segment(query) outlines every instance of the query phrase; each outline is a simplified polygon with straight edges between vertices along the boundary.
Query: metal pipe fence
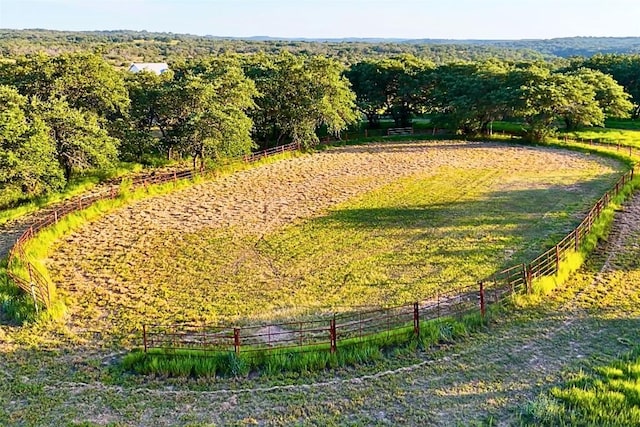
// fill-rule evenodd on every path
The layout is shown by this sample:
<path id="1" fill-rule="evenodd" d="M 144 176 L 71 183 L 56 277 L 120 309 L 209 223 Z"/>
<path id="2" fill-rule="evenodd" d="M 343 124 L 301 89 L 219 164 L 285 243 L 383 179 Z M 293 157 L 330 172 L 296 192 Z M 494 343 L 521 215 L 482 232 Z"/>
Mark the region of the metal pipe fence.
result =
<path id="1" fill-rule="evenodd" d="M 273 324 L 242 326 L 227 326 L 187 323 L 168 325 L 145 324 L 141 331 L 144 350 L 161 349 L 169 352 L 181 349 L 222 352 L 247 353 L 276 350 L 316 351 L 320 349 L 336 352 L 339 344 L 356 339 L 369 340 L 386 333 L 391 334 L 413 329 L 413 334 L 420 335 L 420 322 L 446 317 L 460 317 L 466 314 L 479 312 L 484 316 L 487 305 L 498 303 L 516 294 L 531 293 L 534 279 L 555 275 L 570 252 L 577 251 L 595 222 L 610 202 L 635 175 L 632 168 L 618 180 L 613 188 L 608 191 L 593 206 L 580 224 L 557 244 L 527 264 L 518 264 L 502 270 L 473 286 L 460 287 L 450 292 L 438 292 L 426 299 L 397 307 L 368 309 L 344 313 L 335 313 L 328 318 L 317 320 L 304 320 Z M 100 200 L 117 198 L 120 194 L 120 187 L 112 186 L 96 194 L 75 199 L 31 224 L 17 240 L 9 255 L 9 267 L 23 267 L 28 273 L 28 280 L 9 272 L 10 277 L 21 289 L 32 296 L 36 307 L 48 308 L 51 304 L 50 284 L 28 258 L 24 250 L 25 244 L 41 230 L 60 221 L 64 216 L 83 209 Z M 149 185 L 173 182 L 192 178 L 196 175 L 190 169 L 184 171 L 154 174 L 134 179 L 131 183 L 132 188 L 145 188 Z M 238 159 L 248 163 L 288 151 L 298 150 L 300 146 L 294 143 L 250 154 Z"/>

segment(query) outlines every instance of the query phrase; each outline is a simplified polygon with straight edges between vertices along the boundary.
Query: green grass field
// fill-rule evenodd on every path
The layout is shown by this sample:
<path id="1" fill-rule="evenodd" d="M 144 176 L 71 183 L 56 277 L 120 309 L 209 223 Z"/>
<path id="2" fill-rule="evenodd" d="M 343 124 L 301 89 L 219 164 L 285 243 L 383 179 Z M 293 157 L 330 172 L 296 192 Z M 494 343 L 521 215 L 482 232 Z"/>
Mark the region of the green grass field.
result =
<path id="1" fill-rule="evenodd" d="M 640 342 L 638 241 L 640 230 L 628 216 L 639 209 L 629 206 L 618 212 L 630 229 L 623 228 L 630 238 L 620 243 L 615 235 L 574 277 L 545 300 L 495 312 L 489 328 L 428 351 L 403 351 L 350 368 L 338 367 L 329 371 L 277 373 L 265 377 L 211 378 L 179 378 L 134 375 L 119 368 L 122 352 L 112 346 L 100 324 L 84 323 L 90 335 L 78 335 L 68 329 L 70 319 L 18 328 L 0 324 L 0 424 L 5 425 L 263 425 L 470 425 L 523 424 L 572 425 L 574 414 L 588 414 L 587 405 L 581 407 L 563 393 L 577 386 L 590 392 L 619 393 L 613 381 L 633 385 L 635 367 L 619 355 L 627 353 Z M 549 244 L 580 216 L 583 206 L 550 204 L 553 194 L 567 194 L 587 207 L 610 185 L 617 168 L 608 169 L 589 168 L 545 175 L 526 172 L 489 175 L 464 172 L 484 186 L 468 183 L 445 168 L 432 177 L 405 178 L 342 203 L 317 216 L 262 235 L 238 233 L 233 229 L 194 233 L 191 242 L 199 242 L 198 236 L 225 243 L 228 257 L 237 255 L 224 239 L 238 242 L 249 265 L 264 265 L 264 284 L 280 268 L 285 273 L 314 271 L 305 261 L 305 250 L 331 248 L 329 240 L 317 229 L 319 225 L 336 227 L 338 237 L 355 253 L 339 260 L 350 266 L 384 266 L 387 272 L 400 263 L 387 263 L 397 246 L 383 246 L 375 233 L 388 232 L 391 239 L 413 249 L 410 253 L 438 255 L 425 235 L 440 230 L 454 233 L 456 253 L 465 258 L 473 241 L 488 245 L 487 257 L 471 258 L 477 266 L 463 266 L 480 275 L 490 255 L 507 264 Z M 94 286 L 91 306 L 80 306 L 79 311 L 93 311 L 108 323 L 114 320 L 105 308 L 153 310 L 154 298 L 172 298 L 179 292 L 201 297 L 198 290 L 187 284 L 159 284 L 157 288 L 132 287 L 139 299 L 122 300 L 124 288 L 117 285 L 111 295 Z M 165 259 L 165 265 L 196 271 L 191 264 L 208 267 L 210 258 L 226 269 L 225 253 L 191 251 L 179 259 Z M 107 272 L 111 261 L 104 259 L 91 260 L 91 251 L 84 247 L 88 259 L 75 267 L 93 269 L 101 262 Z M 156 249 L 166 242 L 184 250 L 179 241 L 154 238 L 140 242 Z M 201 315 L 187 304 L 180 307 L 159 306 L 159 318 L 164 310 Z M 331 259 L 337 253 L 331 252 L 325 257 L 315 252 L 313 262 L 328 262 L 327 277 L 332 272 Z M 129 261 L 143 268 L 144 260 L 132 257 L 117 263 L 125 272 Z M 436 263 L 433 267 L 441 277 L 447 277 L 446 264 Z M 615 426 L 634 418 L 603 418 Z M 457 184 L 447 191 L 439 190 L 445 178 Z M 438 197 L 451 207 L 445 210 L 431 201 L 439 193 Z M 127 334 L 134 322 L 115 324 Z M 255 252 L 271 256 L 258 261 L 253 258 Z M 519 243 L 519 249 L 513 252 L 504 245 Z M 608 384 L 600 389 L 591 385 L 600 380 Z M 410 224 L 404 236 L 399 232 L 403 223 Z M 536 235 L 534 230 L 551 228 L 550 232 Z M 401 219 L 395 222 L 385 214 L 391 212 Z M 376 219 L 384 227 L 370 227 Z M 559 411 L 569 415 L 564 418 L 555 417 Z M 379 293 L 362 293 L 378 299 Z M 158 292 L 147 299 L 144 292 Z M 488 200 L 500 193 L 494 204 Z"/>
<path id="2" fill-rule="evenodd" d="M 567 132 L 566 135 L 571 138 L 588 141 L 592 140 L 596 142 L 606 143 L 614 145 L 628 146 L 638 148 L 640 148 L 640 129 L 589 128 L 591 129 L 588 129 L 570 132 Z"/>
<path id="3" fill-rule="evenodd" d="M 606 365 L 593 367 L 587 371 L 582 370 L 574 374 L 565 384 L 551 389 L 548 396 L 542 397 L 530 409 L 529 414 L 536 425 L 546 425 L 555 426 L 559 425 L 626 426 L 640 425 L 640 351 L 637 349 L 627 355 Z"/>
<path id="4" fill-rule="evenodd" d="M 609 144 L 640 148 L 640 121 L 636 120 L 611 119 L 606 122 L 606 126 L 601 128 L 597 127 L 586 128 L 574 131 L 559 131 L 558 136 L 561 140 L 565 136 L 569 138 L 587 142 L 591 141 Z M 493 132 L 520 133 L 525 129 L 521 123 L 499 121 L 494 123 Z"/>
<path id="5" fill-rule="evenodd" d="M 144 235 L 144 247 L 154 250 L 131 250 L 116 258 L 85 250 L 82 261 L 73 265 L 90 277 L 109 277 L 108 285 L 90 288 L 71 301 L 87 324 L 106 310 L 111 329 L 121 331 L 139 327 L 144 322 L 196 321 L 201 322 L 235 322 L 288 319 L 320 312 L 348 310 L 360 306 L 387 306 L 411 303 L 441 292 L 471 285 L 502 268 L 527 261 L 554 244 L 575 226 L 594 201 L 607 190 L 618 176 L 618 171 L 590 162 L 587 168 L 550 169 L 543 173 L 485 168 L 460 169 L 444 166 L 436 170 L 403 178 L 334 206 L 319 216 L 299 221 L 262 235 L 233 227 L 208 228 L 195 232 L 155 232 Z"/>

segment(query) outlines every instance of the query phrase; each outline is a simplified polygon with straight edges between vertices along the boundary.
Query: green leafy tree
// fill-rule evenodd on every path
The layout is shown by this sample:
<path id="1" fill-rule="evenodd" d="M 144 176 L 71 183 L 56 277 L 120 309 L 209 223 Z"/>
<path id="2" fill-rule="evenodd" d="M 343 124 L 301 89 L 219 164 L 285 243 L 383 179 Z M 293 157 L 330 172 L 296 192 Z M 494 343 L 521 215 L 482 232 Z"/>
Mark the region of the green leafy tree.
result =
<path id="1" fill-rule="evenodd" d="M 253 145 L 250 135 L 252 124 L 246 112 L 255 106 L 253 99 L 256 95 L 255 85 L 244 74 L 237 57 L 225 55 L 190 63 L 176 64 L 174 68 L 175 74 L 171 79 L 163 81 L 159 101 L 154 113 L 163 141 L 169 152 L 175 149 L 192 157 L 195 169 L 198 159 L 202 167 L 205 158 L 212 158 L 234 156 L 250 152 Z"/>
<path id="2" fill-rule="evenodd" d="M 256 99 L 257 108 L 252 110 L 250 115 L 254 123 L 254 134 L 259 143 L 265 148 L 272 140 L 278 145 L 288 140 L 308 145 L 318 141 L 316 131 L 324 125 L 330 133 L 337 134 L 358 120 L 354 94 L 347 79 L 343 75 L 344 67 L 335 60 L 319 57 L 307 58 L 284 52 L 277 56 L 259 55 L 248 58 L 245 64 L 248 76 L 255 81 L 260 96 Z"/>
<path id="3" fill-rule="evenodd" d="M 600 71 L 611 76 L 623 87 L 625 92 L 631 96 L 630 100 L 634 105 L 632 112 L 634 118 L 640 117 L 640 54 L 596 54 L 589 58 L 583 60 L 582 58 L 574 60 L 573 65 L 573 69 L 588 68 Z"/>
<path id="4" fill-rule="evenodd" d="M 64 181 L 61 170 L 56 162 L 55 149 L 49 137 L 49 130 L 42 119 L 36 115 L 30 107 L 26 98 L 18 93 L 15 89 L 0 85 L 0 188 L 5 195 L 12 195 L 27 196 L 38 195 L 45 192 L 58 190 L 64 185 Z M 0 197 L 0 203 L 7 203 L 10 198 Z"/>
<path id="5" fill-rule="evenodd" d="M 352 65 L 345 75 L 350 82 L 353 90 L 356 95 L 356 104 L 359 110 L 366 116 L 369 128 L 374 129 L 380 127 L 380 116 L 385 112 L 387 105 L 387 94 L 381 68 L 376 60 L 367 60 Z"/>
<path id="6" fill-rule="evenodd" d="M 149 72 L 132 73 L 126 77 L 126 86 L 129 94 L 130 104 L 128 113 L 121 124 L 119 135 L 122 142 L 120 149 L 120 154 L 123 159 L 141 161 L 148 155 L 156 155 L 162 153 L 162 147 L 159 135 L 156 130 L 160 122 L 160 114 L 162 110 L 167 87 L 173 78 L 173 71 L 168 71 L 160 75 Z"/>
<path id="7" fill-rule="evenodd" d="M 438 67 L 434 74 L 434 88 L 432 92 L 433 125 L 455 129 L 465 134 L 490 134 L 492 121 L 499 120 L 512 112 L 510 106 L 511 88 L 507 85 L 508 68 L 506 64 L 496 61 L 488 61 L 480 63 L 454 63 Z"/>
<path id="8" fill-rule="evenodd" d="M 582 68 L 568 75 L 577 76 L 580 80 L 593 87 L 595 91 L 595 98 L 606 117 L 629 118 L 634 107 L 633 103 L 630 101 L 631 97 L 617 81 L 611 76 L 600 71 Z"/>
<path id="9" fill-rule="evenodd" d="M 67 181 L 68 181 L 74 171 L 81 171 L 93 168 L 109 169 L 117 159 L 118 140 L 109 136 L 107 132 L 101 127 L 98 115 L 90 111 L 84 111 L 73 108 L 63 99 L 49 101 L 38 106 L 43 118 L 49 129 L 50 136 L 55 146 L 57 159 Z"/>
<path id="10" fill-rule="evenodd" d="M 42 101 L 65 98 L 67 103 L 73 108 L 92 111 L 102 118 L 111 119 L 126 113 L 129 103 L 129 98 L 124 82 L 123 74 L 117 70 L 98 55 L 85 53 L 74 53 L 50 57 L 42 54 L 17 58 L 14 63 L 3 64 L 0 68 L 0 83 L 15 87 L 20 93 L 32 99 L 37 99 Z"/>
<path id="11" fill-rule="evenodd" d="M 390 74 L 386 79 L 387 82 L 393 82 L 391 88 L 395 87 L 395 93 L 389 93 L 388 107 L 387 111 L 392 115 L 396 126 L 404 127 L 411 126 L 412 116 L 416 114 L 422 114 L 431 109 L 430 99 L 432 88 L 432 79 L 431 74 L 435 66 L 433 63 L 419 59 L 412 55 L 406 54 L 384 63 L 391 65 L 385 70 Z"/>
<path id="12" fill-rule="evenodd" d="M 514 93 L 513 103 L 516 107 L 516 114 L 522 117 L 528 126 L 527 132 L 530 139 L 534 141 L 542 141 L 554 133 L 557 129 L 557 121 L 562 120 L 571 128 L 582 125 L 604 125 L 604 114 L 596 99 L 596 92 L 593 86 L 582 80 L 579 76 L 560 73 L 552 73 L 549 68 L 536 65 L 532 65 L 514 71 L 510 77 L 513 87 L 519 87 Z"/>

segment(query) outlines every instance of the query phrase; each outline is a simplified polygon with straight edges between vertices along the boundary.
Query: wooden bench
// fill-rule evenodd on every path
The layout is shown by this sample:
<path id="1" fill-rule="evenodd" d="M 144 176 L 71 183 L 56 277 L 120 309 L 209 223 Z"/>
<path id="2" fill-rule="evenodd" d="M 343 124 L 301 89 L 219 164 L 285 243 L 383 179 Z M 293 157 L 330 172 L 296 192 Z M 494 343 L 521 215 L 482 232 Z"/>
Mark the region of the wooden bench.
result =
<path id="1" fill-rule="evenodd" d="M 413 127 L 401 127 L 397 128 L 389 128 L 387 131 L 387 135 L 390 136 L 407 135 L 411 135 L 415 132 L 413 132 Z"/>

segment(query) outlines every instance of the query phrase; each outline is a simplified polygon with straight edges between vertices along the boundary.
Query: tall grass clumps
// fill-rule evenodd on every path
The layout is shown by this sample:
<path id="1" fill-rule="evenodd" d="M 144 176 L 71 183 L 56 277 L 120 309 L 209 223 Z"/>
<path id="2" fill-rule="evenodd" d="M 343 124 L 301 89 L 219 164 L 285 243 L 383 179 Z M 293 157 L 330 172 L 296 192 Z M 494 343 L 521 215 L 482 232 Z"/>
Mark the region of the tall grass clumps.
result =
<path id="1" fill-rule="evenodd" d="M 589 373 L 581 372 L 574 378 L 559 387 L 555 387 L 549 392 L 528 405 L 523 414 L 523 421 L 529 425 L 567 426 L 571 425 L 598 426 L 635 426 L 640 425 L 640 349 L 636 349 L 630 354 L 608 365 L 595 368 Z"/>
<path id="2" fill-rule="evenodd" d="M 136 350 L 126 355 L 122 362 L 124 369 L 140 374 L 176 377 L 243 377 L 251 373 L 272 376 L 290 372 L 310 372 L 341 367 L 354 366 L 375 362 L 394 352 L 427 349 L 437 344 L 450 343 L 484 327 L 487 323 L 487 317 L 483 318 L 479 313 L 472 313 L 457 318 L 447 317 L 420 322 L 420 335 L 416 336 L 412 325 L 366 337 L 342 340 L 338 341 L 336 351 L 331 353 L 329 343 L 297 347 L 289 349 L 246 348 L 240 353 L 217 351 L 209 351 L 202 349 L 170 349 L 154 348 L 147 351 Z"/>
<path id="3" fill-rule="evenodd" d="M 7 271 L 7 260 L 3 258 L 0 262 L 0 320 L 6 321 L 10 321 L 17 324 L 21 324 L 28 321 L 34 320 L 36 316 L 35 308 L 31 296 L 26 294 L 16 286 L 11 283 Z"/>

